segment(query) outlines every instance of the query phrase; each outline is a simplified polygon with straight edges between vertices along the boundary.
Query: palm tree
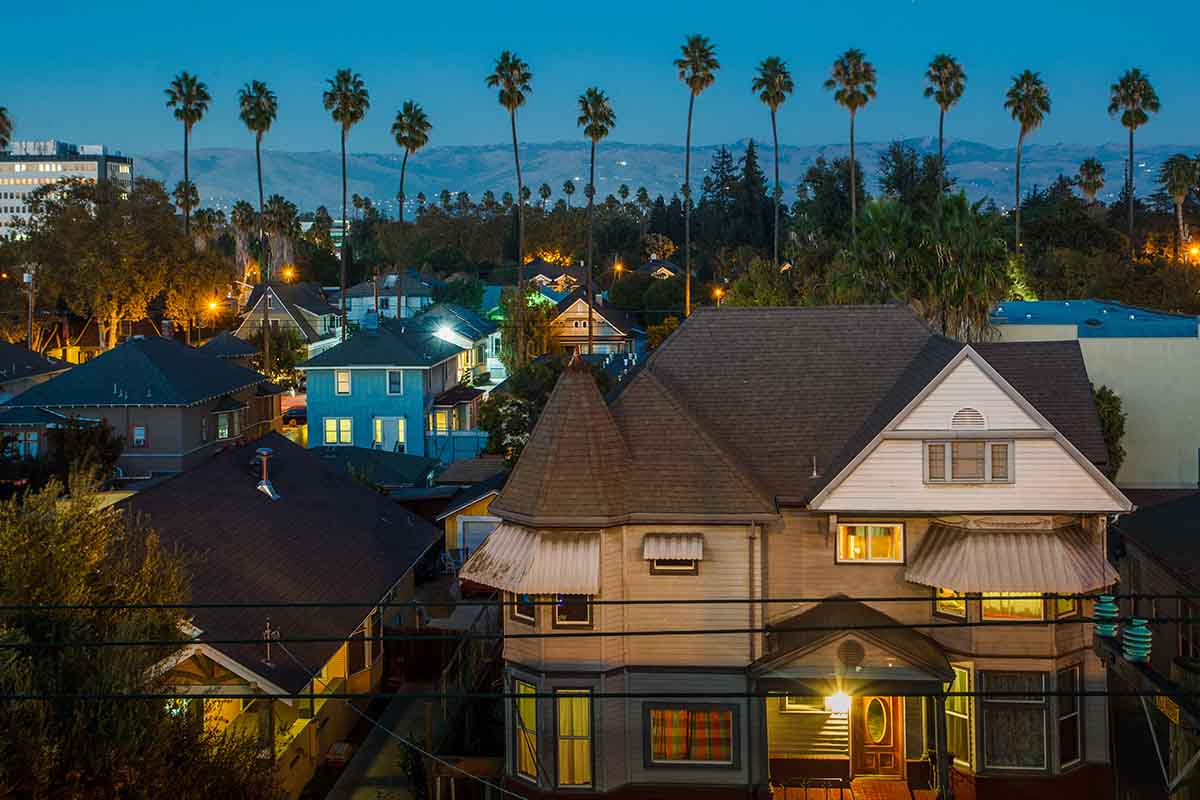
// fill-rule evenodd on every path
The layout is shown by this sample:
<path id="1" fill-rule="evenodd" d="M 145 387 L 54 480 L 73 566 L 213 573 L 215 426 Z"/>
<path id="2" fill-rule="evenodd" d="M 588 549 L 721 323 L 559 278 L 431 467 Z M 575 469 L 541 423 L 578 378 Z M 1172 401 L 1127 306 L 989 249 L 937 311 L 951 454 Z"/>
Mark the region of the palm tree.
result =
<path id="1" fill-rule="evenodd" d="M 346 219 L 347 213 L 347 196 L 346 143 L 351 127 L 361 121 L 369 107 L 369 94 L 360 75 L 350 69 L 338 69 L 334 78 L 328 81 L 328 87 L 323 96 L 324 109 L 330 111 L 333 119 L 340 127 L 342 195 L 342 243 L 340 257 L 341 339 L 346 340 L 346 306 L 347 250 L 348 240 Z"/>
<path id="2" fill-rule="evenodd" d="M 1101 162 L 1093 157 L 1089 157 L 1080 164 L 1076 178 L 1076 182 L 1088 205 L 1094 205 L 1098 192 L 1103 188 L 1104 182 L 1105 170 Z"/>
<path id="3" fill-rule="evenodd" d="M 239 93 L 240 118 L 249 130 L 255 134 L 255 149 L 260 213 L 264 206 L 264 195 L 261 162 L 261 141 L 277 117 L 278 106 L 276 95 L 262 82 L 255 80 L 243 86 Z"/>
<path id="4" fill-rule="evenodd" d="M 849 110 L 850 119 L 850 178 L 852 238 L 856 238 L 856 221 L 857 211 L 856 188 L 855 129 L 856 112 L 876 96 L 876 72 L 874 66 L 865 59 L 865 54 L 860 50 L 851 48 L 834 62 L 831 71 L 831 77 L 824 82 L 825 89 L 834 91 L 835 102 Z"/>
<path id="5" fill-rule="evenodd" d="M 627 201 L 631 192 L 630 188 L 627 184 L 621 183 L 618 188 L 617 194 L 623 204 Z"/>
<path id="6" fill-rule="evenodd" d="M 212 99 L 204 83 L 186 71 L 181 71 L 173 80 L 165 92 L 167 96 L 167 107 L 174 109 L 174 117 L 183 123 L 184 131 L 184 184 L 190 185 L 189 172 L 189 147 L 191 130 L 203 117 Z M 183 206 L 185 227 L 185 236 L 190 234 L 190 203 Z"/>
<path id="7" fill-rule="evenodd" d="M 1134 236 L 1134 130 L 1148 122 L 1150 113 L 1157 113 L 1160 108 L 1160 101 L 1146 74 L 1135 68 L 1127 71 L 1110 88 L 1110 101 L 1107 112 L 1111 115 L 1121 114 L 1121 124 L 1129 130 L 1126 181 L 1128 204 L 1128 232 L 1131 263 L 1135 257 Z"/>
<path id="8" fill-rule="evenodd" d="M 562 190 L 566 198 L 567 206 L 569 209 L 571 206 L 571 198 L 576 190 L 575 185 L 573 180 L 567 179 L 563 185 Z"/>
<path id="9" fill-rule="evenodd" d="M 407 100 L 397 114 L 391 130 L 396 142 L 404 151 L 398 196 L 399 204 L 399 220 L 403 224 L 405 202 L 404 185 L 407 161 L 410 155 L 427 145 L 432 126 L 426 114 L 420 105 L 412 100 Z"/>
<path id="10" fill-rule="evenodd" d="M 234 233 L 235 247 L 235 256 L 241 275 L 240 280 L 245 281 L 249 280 L 248 267 L 250 259 L 250 251 L 249 246 L 251 233 L 259 224 L 259 215 L 248 202 L 241 200 L 235 203 L 231 213 L 231 221 Z"/>
<path id="11" fill-rule="evenodd" d="M 199 205 L 199 198 L 198 191 L 194 183 L 187 181 L 179 181 L 171 194 L 177 208 L 184 209 L 194 207 Z"/>
<path id="12" fill-rule="evenodd" d="M 588 319 L 588 331 L 587 354 L 593 354 L 593 309 L 594 297 L 592 285 L 593 273 L 593 234 L 595 165 L 597 144 L 609 134 L 615 125 L 615 113 L 608 97 L 605 92 L 595 87 L 590 87 L 577 100 L 579 111 L 576 124 L 582 127 L 591 144 L 589 182 L 587 189 L 587 259 L 586 272 Z"/>
<path id="13" fill-rule="evenodd" d="M 774 145 L 774 161 L 773 255 L 775 267 L 779 266 L 779 206 L 782 193 L 779 174 L 779 144 L 776 121 L 777 111 L 794 89 L 794 83 L 785 61 L 773 55 L 759 63 L 757 74 L 752 81 L 752 91 L 758 93 L 759 99 L 770 109 L 770 113 Z"/>
<path id="14" fill-rule="evenodd" d="M 420 209 L 424 209 L 427 199 L 423 192 L 419 192 L 416 198 L 417 200 L 419 210 Z"/>
<path id="15" fill-rule="evenodd" d="M 493 191 L 489 189 L 483 192 L 482 197 L 481 206 L 484 212 L 490 216 L 493 215 L 498 207 L 498 201 L 497 201 Z"/>
<path id="16" fill-rule="evenodd" d="M 1051 107 L 1049 91 L 1038 73 L 1026 70 L 1013 78 L 1012 84 L 1007 92 L 1004 107 L 1009 111 L 1012 118 L 1019 123 L 1020 127 L 1016 153 L 1015 184 L 1015 247 L 1018 253 L 1021 249 L 1020 224 L 1021 196 L 1020 173 L 1022 146 L 1025 136 L 1040 126 Z"/>
<path id="17" fill-rule="evenodd" d="M 1167 159 L 1162 166 L 1159 181 L 1165 191 L 1172 197 L 1175 207 L 1177 227 L 1177 235 L 1175 245 L 1175 256 L 1178 261 L 1179 247 L 1185 243 L 1185 230 L 1183 212 L 1184 203 L 1200 179 L 1200 164 L 1185 154 L 1176 154 Z"/>
<path id="18" fill-rule="evenodd" d="M 0 151 L 6 150 L 11 142 L 13 130 L 13 123 L 6 107 L 0 106 Z"/>
<path id="19" fill-rule="evenodd" d="M 944 194 L 944 177 L 945 173 L 943 149 L 944 145 L 944 116 L 962 97 L 967 76 L 958 61 L 948 54 L 938 54 L 931 62 L 925 75 L 926 85 L 924 92 L 925 97 L 934 99 L 939 108 L 938 145 L 938 183 L 939 195 Z"/>
<path id="20" fill-rule="evenodd" d="M 685 218 L 685 317 L 690 315 L 691 301 L 691 267 L 690 228 L 691 197 L 690 186 L 690 143 L 694 104 L 697 97 L 715 81 L 715 73 L 721 67 L 715 55 L 715 48 L 705 36 L 695 34 L 688 37 L 681 47 L 681 57 L 673 61 L 680 79 L 689 88 L 689 101 L 685 145 L 685 170 L 683 187 Z"/>
<path id="21" fill-rule="evenodd" d="M 552 195 L 552 190 L 548 183 L 544 183 L 539 186 L 538 191 L 539 196 L 542 202 L 542 212 L 545 213 L 547 209 L 547 205 L 549 200 Z"/>
<path id="22" fill-rule="evenodd" d="M 644 236 L 646 232 L 646 228 L 648 221 L 649 213 L 652 203 L 648 191 L 645 186 L 640 186 L 635 195 L 640 214 L 640 235 Z"/>

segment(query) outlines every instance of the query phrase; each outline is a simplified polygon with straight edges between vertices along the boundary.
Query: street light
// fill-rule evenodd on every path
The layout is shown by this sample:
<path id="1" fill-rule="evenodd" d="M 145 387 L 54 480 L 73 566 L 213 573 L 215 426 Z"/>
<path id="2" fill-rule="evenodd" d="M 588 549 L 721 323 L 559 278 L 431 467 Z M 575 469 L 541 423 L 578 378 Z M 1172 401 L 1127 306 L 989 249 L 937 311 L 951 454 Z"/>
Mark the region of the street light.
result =
<path id="1" fill-rule="evenodd" d="M 716 287 L 713 291 L 713 296 L 716 301 L 718 310 L 720 308 L 723 298 L 725 294 L 725 290 L 720 287 Z"/>

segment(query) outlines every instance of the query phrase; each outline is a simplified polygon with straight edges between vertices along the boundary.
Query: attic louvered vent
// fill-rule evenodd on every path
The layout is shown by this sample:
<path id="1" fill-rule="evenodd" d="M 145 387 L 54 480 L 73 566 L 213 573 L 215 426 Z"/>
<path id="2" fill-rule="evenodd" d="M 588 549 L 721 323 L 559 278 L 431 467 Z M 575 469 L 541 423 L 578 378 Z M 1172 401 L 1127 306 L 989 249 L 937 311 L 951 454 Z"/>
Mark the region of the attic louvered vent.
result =
<path id="1" fill-rule="evenodd" d="M 951 422 L 951 429 L 982 429 L 986 428 L 986 422 L 982 413 L 976 409 L 969 407 L 965 407 L 958 410 L 953 416 Z"/>

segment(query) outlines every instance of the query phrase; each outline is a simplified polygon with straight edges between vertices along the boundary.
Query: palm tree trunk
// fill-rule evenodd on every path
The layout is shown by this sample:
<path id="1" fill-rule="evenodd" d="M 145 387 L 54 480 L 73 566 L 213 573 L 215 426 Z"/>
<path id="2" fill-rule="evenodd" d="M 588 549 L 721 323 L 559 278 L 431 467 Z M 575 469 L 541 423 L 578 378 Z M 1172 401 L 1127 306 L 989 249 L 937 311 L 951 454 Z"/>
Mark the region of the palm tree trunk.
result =
<path id="1" fill-rule="evenodd" d="M 516 199 L 517 209 L 518 243 L 517 266 L 517 290 L 518 298 L 517 311 L 518 315 L 517 324 L 517 366 L 523 366 L 526 358 L 523 321 L 525 316 L 524 271 L 523 185 L 520 167 L 518 143 L 515 116 L 515 108 L 510 113 L 510 119 L 515 168 L 518 190 Z"/>
<path id="2" fill-rule="evenodd" d="M 695 92 L 690 94 L 685 143 L 684 208 L 685 212 L 685 304 L 684 314 L 685 319 L 690 316 L 691 304 L 691 262 L 690 239 L 690 213 L 691 209 L 690 196 L 690 140 L 694 106 Z"/>
<path id="3" fill-rule="evenodd" d="M 1134 233 L 1134 127 L 1129 128 L 1129 154 L 1127 172 L 1128 227 L 1128 232 L 1130 251 L 1130 261 L 1133 262 L 1135 258 Z"/>
<path id="4" fill-rule="evenodd" d="M 1015 205 L 1014 209 L 1015 225 L 1015 250 L 1018 255 L 1021 251 L 1020 222 L 1021 198 L 1020 168 L 1021 166 L 1021 156 L 1024 133 L 1023 128 L 1019 135 L 1016 156 L 1015 181 Z"/>
<path id="5" fill-rule="evenodd" d="M 406 149 L 402 161 L 402 167 L 400 179 L 399 196 L 399 222 L 404 223 L 404 216 L 405 196 L 404 189 L 407 160 L 410 152 Z"/>
<path id="6" fill-rule="evenodd" d="M 594 188 L 596 141 L 592 140 L 591 151 L 587 217 L 587 246 L 586 283 L 588 315 L 588 329 L 587 352 L 590 356 L 593 352 L 593 300 L 594 296 L 592 284 L 593 276 L 593 213 L 595 192 Z"/>
<path id="7" fill-rule="evenodd" d="M 262 320 L 262 329 L 263 351 L 262 365 L 264 374 L 269 375 L 272 366 L 270 348 L 269 310 L 269 259 L 264 258 L 267 252 L 266 241 L 262 227 L 262 214 L 265 206 L 261 164 L 261 134 L 256 134 L 256 165 L 259 201 L 260 242 L 261 246 L 260 257 L 262 264 L 260 268 L 260 279 L 264 285 Z"/>
<path id="8" fill-rule="evenodd" d="M 940 198 L 944 193 L 944 159 L 943 150 L 944 128 L 944 111 L 939 110 L 938 160 L 938 192 Z"/>
<path id="9" fill-rule="evenodd" d="M 347 331 L 346 298 L 348 233 L 346 216 L 347 208 L 346 130 L 343 126 L 341 136 L 341 168 L 342 190 L 342 241 L 340 257 L 340 292 L 341 322 L 341 340 L 345 342 Z"/>
<path id="10" fill-rule="evenodd" d="M 1183 204 L 1186 199 L 1186 196 L 1182 198 L 1176 198 L 1175 204 L 1176 212 L 1177 230 L 1175 244 L 1175 259 L 1178 264 L 1180 261 L 1180 255 L 1183 244 L 1184 234 Z"/>
<path id="11" fill-rule="evenodd" d="M 779 160 L 779 148 L 776 119 L 776 111 L 772 107 L 771 114 L 772 131 L 774 142 L 774 180 L 773 237 L 773 253 L 775 267 L 779 268 L 779 215 L 780 193 Z"/>
<path id="12" fill-rule="evenodd" d="M 850 188 L 852 211 L 851 217 L 852 235 L 852 240 L 856 241 L 856 219 L 857 215 L 856 190 L 856 170 L 854 121 L 855 123 L 855 111 L 851 108 L 850 115 Z"/>
<path id="13" fill-rule="evenodd" d="M 190 240 L 190 190 L 189 167 L 189 148 L 190 126 L 185 123 L 184 128 L 184 189 L 183 198 L 185 229 L 185 238 Z"/>

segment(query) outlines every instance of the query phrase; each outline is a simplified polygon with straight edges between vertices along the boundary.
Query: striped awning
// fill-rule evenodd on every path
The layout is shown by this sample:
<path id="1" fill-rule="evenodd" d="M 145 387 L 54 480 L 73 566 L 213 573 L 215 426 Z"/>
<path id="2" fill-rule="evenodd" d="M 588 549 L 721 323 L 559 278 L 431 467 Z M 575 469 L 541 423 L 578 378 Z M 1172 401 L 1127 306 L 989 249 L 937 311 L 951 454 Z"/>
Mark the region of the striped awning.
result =
<path id="1" fill-rule="evenodd" d="M 703 535 L 698 533 L 653 533 L 646 534 L 643 540 L 643 560 L 703 560 Z"/>
<path id="2" fill-rule="evenodd" d="M 520 594 L 578 594 L 597 595 L 600 591 L 600 544 L 598 532 L 541 532 L 515 525 L 503 523 L 490 533 L 476 552 L 470 556 L 460 571 L 459 578 L 504 591 Z"/>
<path id="3" fill-rule="evenodd" d="M 919 550 L 910 562 L 905 577 L 909 582 L 961 592 L 1054 592 L 1069 593 L 1093 591 L 1116 583 L 1119 576 L 1108 562 L 1100 539 L 1076 525 L 1049 530 L 1011 529 L 969 529 L 934 523 L 929 529 Z"/>

